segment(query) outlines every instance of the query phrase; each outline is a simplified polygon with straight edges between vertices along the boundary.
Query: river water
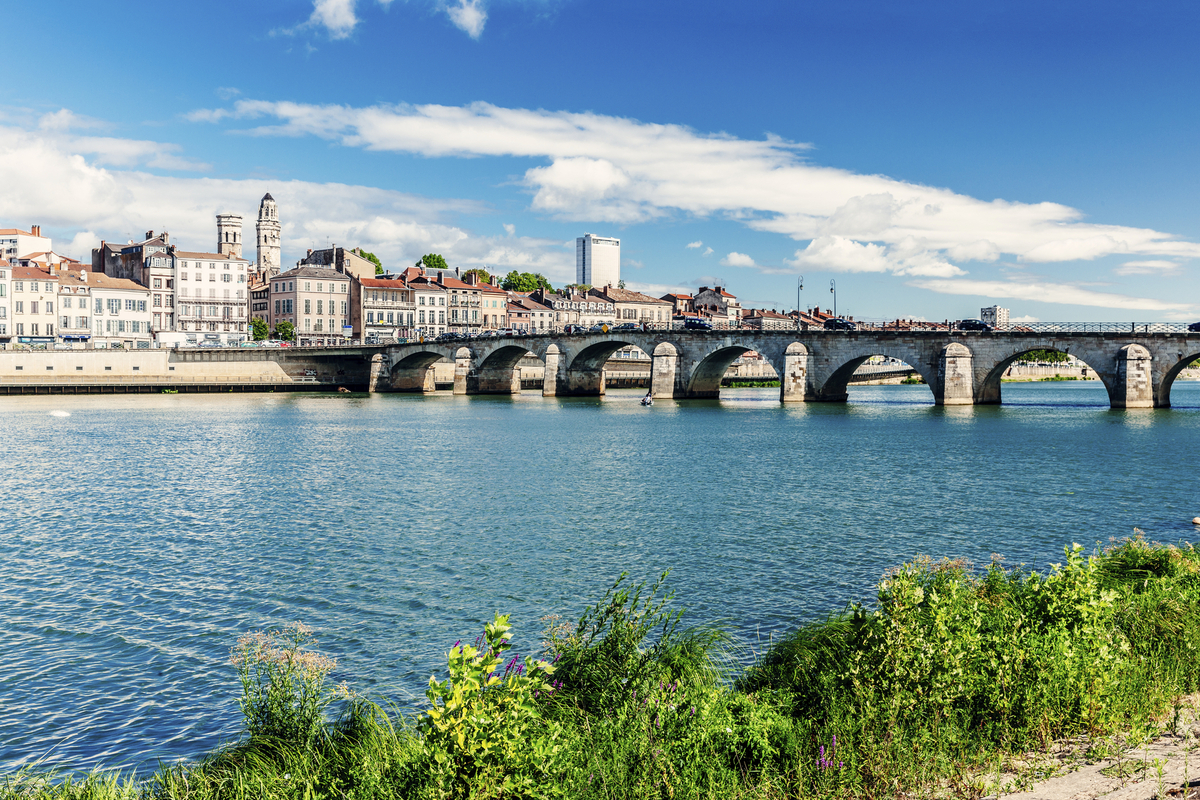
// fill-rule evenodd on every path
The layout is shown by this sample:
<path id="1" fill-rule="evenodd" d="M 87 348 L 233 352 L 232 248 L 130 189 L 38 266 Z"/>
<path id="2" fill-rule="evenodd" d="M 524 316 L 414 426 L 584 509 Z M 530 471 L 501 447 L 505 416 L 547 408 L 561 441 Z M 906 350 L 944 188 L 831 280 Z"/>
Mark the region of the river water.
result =
<path id="1" fill-rule="evenodd" d="M 690 621 L 721 621 L 751 649 L 799 623 L 870 596 L 881 571 L 916 555 L 963 556 L 985 564 L 993 553 L 1041 569 L 1074 540 L 1091 547 L 1140 528 L 1162 542 L 1200 539 L 1189 519 L 1200 514 L 1200 383 L 1175 383 L 1172 410 L 1111 411 L 1099 382 L 1005 384 L 1003 406 L 938 408 L 926 386 L 855 387 L 847 404 L 778 404 L 776 390 L 727 390 L 725 399 L 639 406 L 639 391 L 616 391 L 603 398 L 312 395 L 11 397 L 1 400 L 0 437 L 0 773 L 36 762 L 60 769 L 153 768 L 157 761 L 193 757 L 238 734 L 238 684 L 227 654 L 239 633 L 296 620 L 310 624 L 340 663 L 335 677 L 360 691 L 412 706 L 456 639 L 472 640 L 494 611 L 512 612 L 519 649 L 535 648 L 545 614 L 575 618 L 623 571 L 640 580 L 670 568 L 670 582 Z"/>

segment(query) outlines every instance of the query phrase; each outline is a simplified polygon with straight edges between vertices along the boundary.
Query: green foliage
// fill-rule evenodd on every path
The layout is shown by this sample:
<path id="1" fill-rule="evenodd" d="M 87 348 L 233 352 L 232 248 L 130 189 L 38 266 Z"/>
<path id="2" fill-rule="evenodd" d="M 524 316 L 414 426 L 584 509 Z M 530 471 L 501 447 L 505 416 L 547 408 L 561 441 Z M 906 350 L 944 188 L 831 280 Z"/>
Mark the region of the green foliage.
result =
<path id="1" fill-rule="evenodd" d="M 474 275 L 478 276 L 478 281 L 482 283 L 491 283 L 492 275 L 485 270 L 480 268 L 473 268 L 463 273 L 464 281 L 467 276 Z"/>
<path id="2" fill-rule="evenodd" d="M 561 724 L 543 719 L 536 699 L 553 691 L 546 680 L 555 670 L 549 663 L 526 656 L 522 665 L 514 656 L 503 669 L 506 651 L 510 649 L 508 616 L 496 614 L 493 622 L 486 625 L 482 649 L 458 643 L 449 651 L 449 678 L 440 682 L 431 676 L 427 696 L 431 706 L 417 723 L 429 772 L 429 781 L 438 797 L 465 798 L 486 794 L 505 798 L 559 796 L 553 780 L 563 748 Z"/>
<path id="3" fill-rule="evenodd" d="M 373 253 L 365 251 L 360 248 L 355 248 L 352 252 L 369 261 L 375 265 L 375 269 L 374 274 L 383 274 L 385 271 L 379 258 Z"/>
<path id="4" fill-rule="evenodd" d="M 276 323 L 273 339 L 287 341 L 295 341 L 295 329 L 293 323 L 286 321 L 280 321 Z"/>
<path id="5" fill-rule="evenodd" d="M 872 604 L 858 604 L 780 637 L 735 679 L 731 642 L 718 628 L 685 627 L 662 578 L 630 587 L 624 574 L 575 624 L 551 624 L 544 636 L 548 662 L 511 656 L 509 617 L 497 615 L 473 646 L 455 645 L 448 653 L 448 677 L 429 680 L 428 708 L 412 717 L 350 695 L 336 720 L 328 713 L 339 692 L 326 686 L 333 661 L 313 652 L 311 636 L 299 627 L 243 637 L 233 651 L 242 682 L 247 738 L 192 764 L 164 766 L 147 782 L 100 772 L 79 778 L 42 775 L 33 767 L 0 780 L 0 798 L 415 798 L 643 798 L 979 796 L 961 775 L 1061 737 L 1085 736 L 1145 725 L 1177 698 L 1200 687 L 1200 555 L 1192 548 L 1149 544 L 1140 535 L 1089 556 L 1075 544 L 1047 574 L 1005 569 L 998 558 L 981 571 L 962 561 L 917 559 L 884 575 Z"/>
<path id="6" fill-rule="evenodd" d="M 435 272 L 439 270 L 444 271 L 449 271 L 449 266 L 441 254 L 431 253 L 425 255 L 417 262 L 415 266 L 419 266 L 423 265 L 428 270 Z"/>
<path id="7" fill-rule="evenodd" d="M 582 295 L 586 295 L 593 287 L 589 284 L 569 284 L 563 287 L 563 291 L 567 293 L 576 293 Z"/>
<path id="8" fill-rule="evenodd" d="M 501 282 L 501 287 L 507 291 L 532 292 L 540 288 L 552 293 L 553 288 L 548 280 L 539 273 L 510 271 Z"/>
<path id="9" fill-rule="evenodd" d="M 269 334 L 269 327 L 266 321 L 258 317 L 254 317 L 250 323 L 250 327 L 253 340 L 258 341 L 267 339 Z"/>
<path id="10" fill-rule="evenodd" d="M 1018 360 L 1024 362 L 1053 363 L 1063 363 L 1068 361 L 1070 357 L 1067 353 L 1055 350 L 1043 350 L 1030 351 L 1020 356 Z"/>

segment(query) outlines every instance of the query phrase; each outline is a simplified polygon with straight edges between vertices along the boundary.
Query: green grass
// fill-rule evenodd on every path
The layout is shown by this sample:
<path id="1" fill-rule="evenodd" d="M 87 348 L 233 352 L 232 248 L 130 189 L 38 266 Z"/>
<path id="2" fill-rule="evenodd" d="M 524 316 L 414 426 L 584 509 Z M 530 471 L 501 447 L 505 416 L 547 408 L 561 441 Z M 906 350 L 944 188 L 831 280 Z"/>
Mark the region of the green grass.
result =
<path id="1" fill-rule="evenodd" d="M 245 636 L 235 649 L 246 723 L 243 739 L 192 764 L 165 767 L 143 782 L 116 775 L 56 776 L 31 769 L 0 780 L 0 797 L 95 798 L 727 798 L 979 796 L 982 778 L 1010 755 L 1049 747 L 1054 740 L 1145 728 L 1200 683 L 1200 555 L 1190 546 L 1160 546 L 1134 537 L 1088 558 L 1077 545 L 1067 549 L 1064 563 L 1043 574 L 1005 569 L 998 560 L 979 570 L 961 561 L 918 559 L 885 574 L 874 600 L 793 630 L 741 668 L 742 654 L 720 628 L 687 625 L 662 584 L 631 586 L 622 578 L 573 625 L 549 618 L 539 659 L 512 657 L 508 619 L 499 615 L 475 644 L 451 648 L 448 678 L 432 683 L 424 709 L 404 712 L 326 685 L 334 663 L 311 649 L 303 628 Z"/>

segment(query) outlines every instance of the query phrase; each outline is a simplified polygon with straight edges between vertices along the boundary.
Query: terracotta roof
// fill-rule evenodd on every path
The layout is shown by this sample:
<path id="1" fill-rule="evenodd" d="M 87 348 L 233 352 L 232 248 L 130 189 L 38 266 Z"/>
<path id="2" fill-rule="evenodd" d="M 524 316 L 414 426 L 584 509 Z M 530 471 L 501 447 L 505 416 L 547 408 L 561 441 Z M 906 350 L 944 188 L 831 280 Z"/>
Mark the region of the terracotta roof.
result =
<path id="1" fill-rule="evenodd" d="M 488 293 L 499 294 L 506 294 L 505 290 L 492 284 L 485 283 L 481 283 L 476 286 L 483 291 Z"/>
<path id="2" fill-rule="evenodd" d="M 372 288 L 394 289 L 407 289 L 409 288 L 403 280 L 392 280 L 377 278 L 365 278 L 359 280 L 364 287 Z"/>
<path id="3" fill-rule="evenodd" d="M 238 258 L 230 254 L 205 253 L 201 252 L 188 252 L 176 250 L 175 255 L 179 258 L 185 259 L 208 260 L 224 260 L 249 261 L 246 259 Z"/>
<path id="4" fill-rule="evenodd" d="M 34 267 L 24 267 L 18 266 L 12 268 L 12 279 L 19 279 L 42 280 L 57 280 L 57 275 L 51 275 L 48 271 Z"/>
<path id="5" fill-rule="evenodd" d="M 459 279 L 449 276 L 444 275 L 440 281 L 434 276 L 433 281 L 447 289 L 453 289 L 474 291 L 478 291 L 480 287 L 470 285 Z"/>
<path id="6" fill-rule="evenodd" d="M 141 291 L 149 293 L 149 289 L 131 280 L 111 277 L 103 273 L 95 272 L 88 272 L 86 284 L 93 288 L 98 288 Z M 73 273 L 65 270 L 63 274 L 73 277 L 73 282 L 84 283 L 79 276 L 83 271 Z"/>
<path id="7" fill-rule="evenodd" d="M 672 305 L 669 302 L 634 291 L 610 287 L 599 289 L 594 288 L 589 291 L 589 296 L 597 296 L 606 298 L 613 302 L 631 302 L 661 305 Z"/>
<path id="8" fill-rule="evenodd" d="M 0 229 L 0 235 L 18 235 L 31 236 L 35 235 L 31 231 L 27 231 L 15 228 L 10 228 L 8 229 Z M 38 237 L 42 239 L 47 237 Z"/>

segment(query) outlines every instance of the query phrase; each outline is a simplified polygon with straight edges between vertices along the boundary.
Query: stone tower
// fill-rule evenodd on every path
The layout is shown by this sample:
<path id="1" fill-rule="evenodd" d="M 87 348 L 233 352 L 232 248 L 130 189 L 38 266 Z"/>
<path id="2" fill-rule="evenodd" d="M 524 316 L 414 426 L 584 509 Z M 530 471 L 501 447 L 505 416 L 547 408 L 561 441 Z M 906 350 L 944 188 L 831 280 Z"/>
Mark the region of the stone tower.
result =
<path id="1" fill-rule="evenodd" d="M 217 254 L 228 255 L 240 259 L 242 255 L 242 216 L 238 214 L 218 214 L 216 218 L 217 222 Z"/>
<path id="2" fill-rule="evenodd" d="M 261 201 L 257 225 L 257 271 L 265 278 L 279 274 L 281 263 L 281 249 L 280 240 L 281 226 L 278 220 L 276 204 L 271 194 L 267 193 Z"/>

